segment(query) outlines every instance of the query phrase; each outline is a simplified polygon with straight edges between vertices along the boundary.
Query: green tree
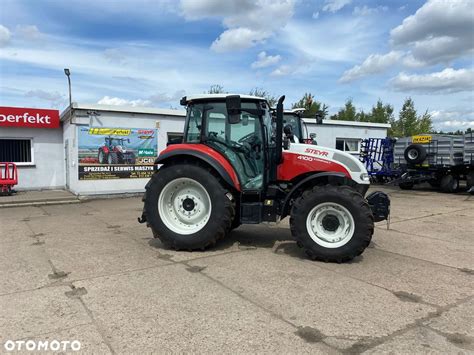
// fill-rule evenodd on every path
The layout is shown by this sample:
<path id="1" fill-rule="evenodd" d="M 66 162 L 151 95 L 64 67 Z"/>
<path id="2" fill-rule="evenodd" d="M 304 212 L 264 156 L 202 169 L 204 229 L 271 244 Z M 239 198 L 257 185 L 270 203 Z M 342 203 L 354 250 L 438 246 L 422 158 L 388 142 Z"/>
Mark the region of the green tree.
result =
<path id="1" fill-rule="evenodd" d="M 360 117 L 360 113 L 358 114 L 354 105 L 353 106 L 353 102 L 352 98 L 350 98 L 346 100 L 345 106 L 341 109 L 339 110 L 337 114 L 331 116 L 332 121 L 333 120 L 354 121 L 358 121 Z"/>
<path id="2" fill-rule="evenodd" d="M 277 97 L 267 91 L 262 88 L 260 88 L 256 87 L 251 90 L 250 89 L 249 95 L 254 96 L 266 98 L 269 103 L 271 107 L 275 107 L 277 103 L 278 99 Z"/>
<path id="3" fill-rule="evenodd" d="M 327 105 L 315 100 L 315 97 L 310 93 L 305 93 L 303 97 L 298 101 L 292 104 L 292 109 L 299 108 L 303 108 L 305 109 L 304 113 L 304 117 L 315 117 L 318 111 L 322 112 L 322 117 L 325 118 L 327 117 L 329 107 Z"/>
<path id="4" fill-rule="evenodd" d="M 227 93 L 224 89 L 224 87 L 220 85 L 216 84 L 215 85 L 211 85 L 208 91 L 206 92 L 209 94 L 220 94 Z"/>
<path id="5" fill-rule="evenodd" d="M 405 100 L 402 109 L 399 114 L 399 118 L 396 122 L 394 119 L 392 122 L 392 126 L 389 132 L 389 135 L 399 137 L 410 136 L 423 133 L 428 133 L 432 131 L 432 123 L 431 116 L 426 110 L 423 115 L 419 116 L 416 111 L 414 102 L 410 97 Z"/>
<path id="6" fill-rule="evenodd" d="M 371 112 L 369 115 L 370 119 L 366 122 L 381 123 L 390 123 L 394 118 L 393 114 L 394 110 L 393 106 L 386 104 L 384 105 L 382 101 L 379 98 L 377 102 L 372 108 Z"/>

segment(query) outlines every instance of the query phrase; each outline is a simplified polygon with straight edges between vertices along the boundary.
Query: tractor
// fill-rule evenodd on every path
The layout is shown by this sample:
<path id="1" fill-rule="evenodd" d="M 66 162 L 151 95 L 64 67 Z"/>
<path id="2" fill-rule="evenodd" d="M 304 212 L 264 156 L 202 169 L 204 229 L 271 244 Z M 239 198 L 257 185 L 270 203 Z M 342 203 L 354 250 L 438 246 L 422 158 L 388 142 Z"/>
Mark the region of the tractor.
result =
<path id="1" fill-rule="evenodd" d="M 374 230 L 374 222 L 388 219 L 390 202 L 388 196 L 381 192 L 375 192 L 364 198 L 369 186 L 369 177 L 363 165 L 349 154 L 325 147 L 291 142 L 292 129 L 284 128 L 283 95 L 279 100 L 274 116 L 265 98 L 243 95 L 212 94 L 183 97 L 180 102 L 187 110 L 183 143 L 170 145 L 161 152 L 155 162 L 155 173 L 147 184 L 143 198 L 144 204 L 142 216 L 137 220 L 150 226 L 155 238 L 159 238 L 166 246 L 178 250 L 203 250 L 212 246 L 242 224 L 258 224 L 264 222 L 278 222 L 288 216 L 292 236 L 311 259 L 340 263 L 360 255 L 370 243 Z"/>
<path id="2" fill-rule="evenodd" d="M 131 151 L 127 151 L 124 147 L 124 143 L 130 143 L 129 139 L 110 137 L 105 137 L 105 144 L 99 148 L 98 156 L 98 160 L 100 164 L 128 164 L 135 165 L 136 161 L 135 153 Z"/>

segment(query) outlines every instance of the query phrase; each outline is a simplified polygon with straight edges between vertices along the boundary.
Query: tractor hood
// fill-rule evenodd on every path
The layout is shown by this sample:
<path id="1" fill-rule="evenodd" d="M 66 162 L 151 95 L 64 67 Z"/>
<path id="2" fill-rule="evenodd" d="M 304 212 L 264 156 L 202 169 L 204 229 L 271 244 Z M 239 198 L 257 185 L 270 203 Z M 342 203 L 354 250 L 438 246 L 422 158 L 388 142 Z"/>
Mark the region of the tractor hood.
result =
<path id="1" fill-rule="evenodd" d="M 349 175 L 352 180 L 359 184 L 370 184 L 366 168 L 364 166 L 357 158 L 348 153 L 334 149 L 315 145 L 296 143 L 291 143 L 288 149 L 283 151 L 283 155 L 292 154 L 292 159 L 296 159 L 305 163 L 306 172 L 314 170 L 315 171 L 339 171 Z"/>

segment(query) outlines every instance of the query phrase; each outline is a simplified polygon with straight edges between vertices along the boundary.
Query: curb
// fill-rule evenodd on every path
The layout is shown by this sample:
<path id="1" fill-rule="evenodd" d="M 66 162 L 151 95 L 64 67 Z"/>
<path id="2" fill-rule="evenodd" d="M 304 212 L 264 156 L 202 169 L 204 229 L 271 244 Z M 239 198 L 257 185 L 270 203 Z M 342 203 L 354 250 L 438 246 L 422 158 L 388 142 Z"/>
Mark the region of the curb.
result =
<path id="1" fill-rule="evenodd" d="M 73 199 L 75 200 L 61 200 L 31 201 L 7 203 L 1 204 L 0 202 L 0 208 L 20 207 L 31 206 L 52 205 L 71 204 L 80 203 L 82 202 L 78 199 Z"/>

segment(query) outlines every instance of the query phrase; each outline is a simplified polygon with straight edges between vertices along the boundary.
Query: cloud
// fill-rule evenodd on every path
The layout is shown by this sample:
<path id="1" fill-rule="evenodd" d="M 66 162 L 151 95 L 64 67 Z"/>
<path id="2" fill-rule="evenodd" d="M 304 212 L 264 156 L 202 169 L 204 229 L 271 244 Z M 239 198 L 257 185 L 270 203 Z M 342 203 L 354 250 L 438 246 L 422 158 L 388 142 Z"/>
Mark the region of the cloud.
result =
<path id="1" fill-rule="evenodd" d="M 174 93 L 174 94 L 170 95 L 166 93 L 158 93 L 151 96 L 146 100 L 149 101 L 154 104 L 176 102 L 184 96 L 186 95 L 186 91 L 184 90 L 179 90 Z"/>
<path id="2" fill-rule="evenodd" d="M 138 99 L 134 100 L 130 100 L 116 97 L 114 97 L 105 96 L 96 103 L 104 105 L 125 106 L 140 107 L 142 107 L 151 106 L 152 102 L 148 100 Z"/>
<path id="3" fill-rule="evenodd" d="M 103 54 L 106 59 L 111 63 L 116 63 L 121 65 L 126 63 L 126 57 L 123 52 L 123 51 L 118 48 L 109 48 L 105 50 Z"/>
<path id="4" fill-rule="evenodd" d="M 39 89 L 34 89 L 36 90 L 31 90 L 25 93 L 24 96 L 27 97 L 34 98 L 38 98 L 38 99 L 50 102 L 51 106 L 57 107 L 63 105 L 66 101 L 66 96 L 56 91 L 47 91 Z"/>
<path id="5" fill-rule="evenodd" d="M 293 73 L 293 70 L 291 66 L 287 65 L 281 65 L 273 71 L 272 71 L 270 75 L 275 76 L 285 76 L 290 74 Z"/>
<path id="6" fill-rule="evenodd" d="M 264 41 L 273 35 L 273 33 L 284 27 L 288 21 L 293 16 L 295 0 L 259 0 L 255 1 L 247 0 L 228 0 L 224 1 L 216 0 L 203 0 L 199 1 L 191 0 L 181 0 L 182 15 L 189 20 L 198 20 L 206 18 L 222 18 L 222 22 L 226 29 L 218 38 L 213 41 L 211 49 L 217 52 L 223 52 L 236 51 L 252 47 Z"/>
<path id="7" fill-rule="evenodd" d="M 257 57 L 257 61 L 256 61 L 251 64 L 251 68 L 254 69 L 264 68 L 270 66 L 277 64 L 281 59 L 281 55 L 270 56 L 272 55 L 267 55 L 265 51 L 263 51 L 259 53 Z"/>
<path id="8" fill-rule="evenodd" d="M 320 14 L 318 10 L 317 12 L 313 12 L 312 17 L 314 19 L 318 19 Z"/>
<path id="9" fill-rule="evenodd" d="M 33 41 L 41 39 L 43 35 L 39 30 L 36 25 L 18 25 L 17 27 L 16 25 L 15 35 L 17 35 L 27 40 Z"/>
<path id="10" fill-rule="evenodd" d="M 472 91 L 474 88 L 474 70 L 470 69 L 462 69 L 456 70 L 451 68 L 447 68 L 442 71 L 428 74 L 416 75 L 418 74 L 410 75 L 402 72 L 392 79 L 391 79 L 390 83 L 395 90 L 400 91 L 406 91 L 424 94 L 439 93 L 453 93 L 465 91 Z"/>
<path id="11" fill-rule="evenodd" d="M 6 27 L 0 24 L 0 47 L 2 47 L 6 46 L 9 42 L 11 37 L 11 33 L 9 29 Z"/>
<path id="12" fill-rule="evenodd" d="M 399 61 L 402 57 L 404 53 L 397 51 L 392 51 L 384 55 L 377 54 L 373 54 L 366 58 L 362 64 L 354 66 L 354 67 L 344 72 L 342 76 L 338 81 L 342 83 L 347 83 L 363 77 L 369 75 L 377 74 L 384 71 Z"/>
<path id="13" fill-rule="evenodd" d="M 390 34 L 391 38 L 391 42 L 394 46 L 405 47 L 409 49 L 414 60 L 421 64 L 430 65 L 448 62 L 460 57 L 472 54 L 474 50 L 474 16 L 472 16 L 473 7 L 472 2 L 463 0 L 429 0 L 422 7 L 418 9 L 414 15 L 409 16 L 403 20 L 402 24 L 391 30 Z"/>
<path id="14" fill-rule="evenodd" d="M 338 11 L 347 5 L 348 5 L 353 1 L 351 0 L 325 0 L 325 4 L 322 9 L 324 11 L 330 12 L 334 13 Z"/>
<path id="15" fill-rule="evenodd" d="M 371 8 L 366 5 L 362 6 L 364 7 L 360 7 L 356 6 L 353 11 L 353 15 L 358 16 L 363 16 L 372 15 L 380 12 L 384 12 L 388 11 L 388 7 L 386 6 L 379 6 Z"/>
<path id="16" fill-rule="evenodd" d="M 474 128 L 474 110 L 434 110 L 429 112 L 431 116 L 435 129 L 440 129 L 446 131 L 460 130 L 464 130 L 468 128 Z"/>

